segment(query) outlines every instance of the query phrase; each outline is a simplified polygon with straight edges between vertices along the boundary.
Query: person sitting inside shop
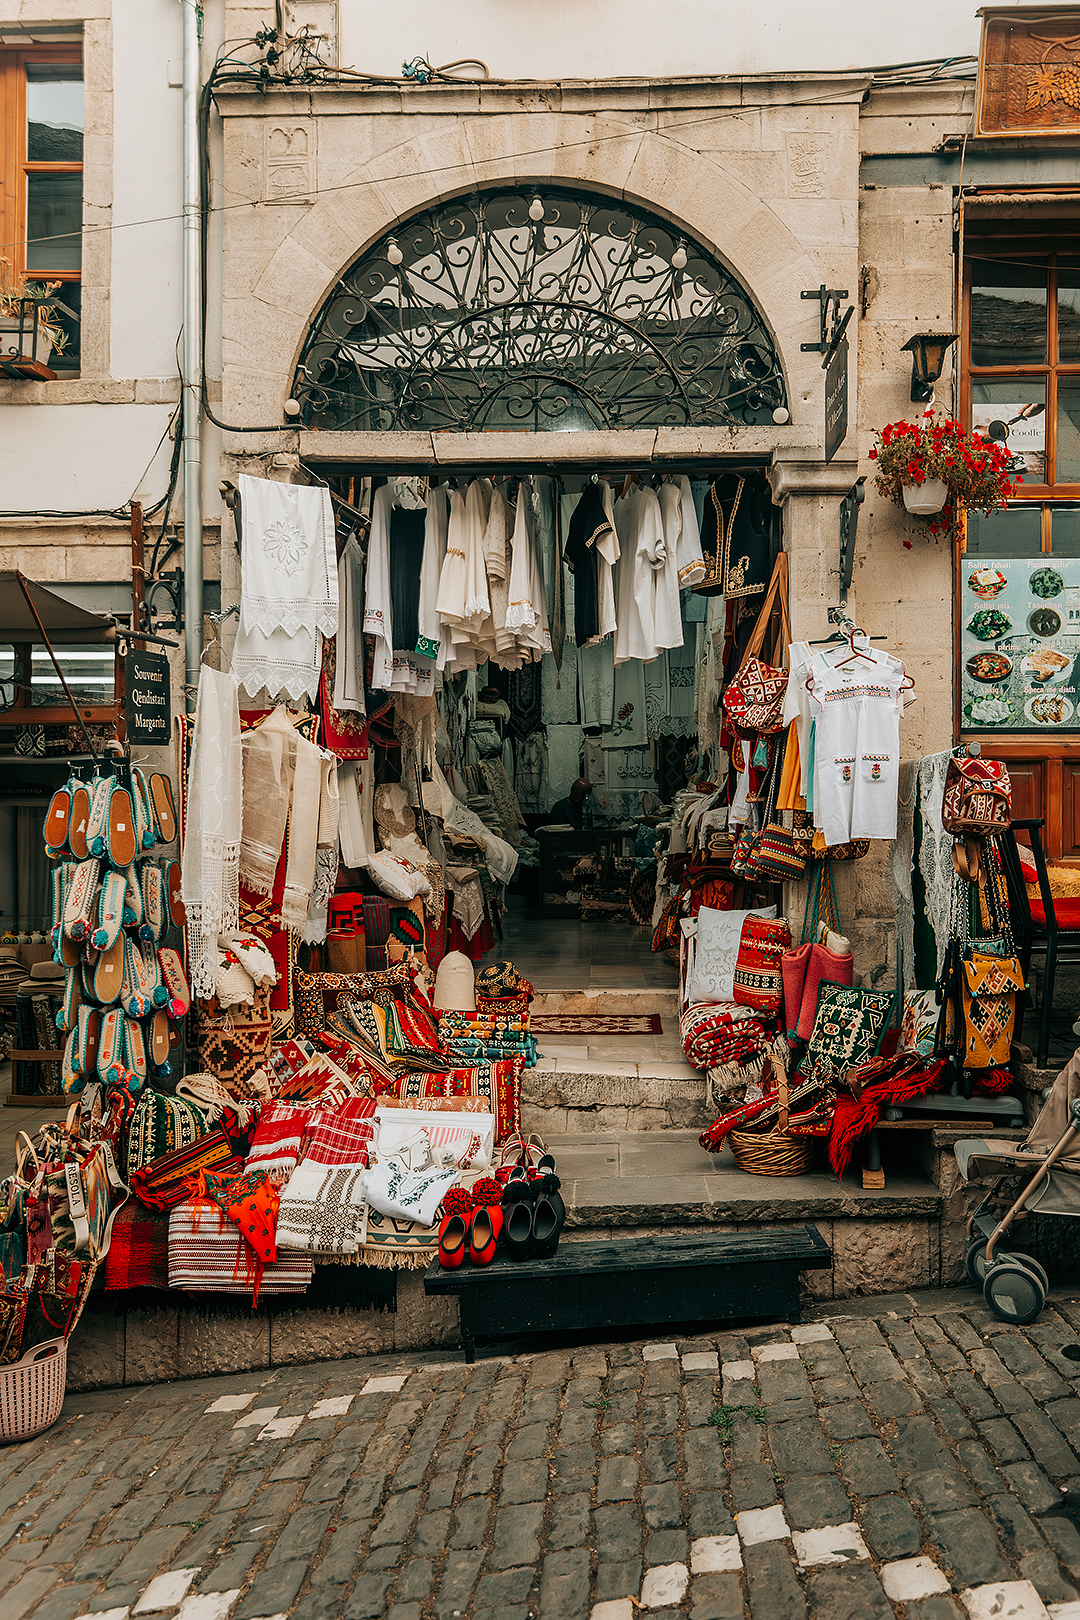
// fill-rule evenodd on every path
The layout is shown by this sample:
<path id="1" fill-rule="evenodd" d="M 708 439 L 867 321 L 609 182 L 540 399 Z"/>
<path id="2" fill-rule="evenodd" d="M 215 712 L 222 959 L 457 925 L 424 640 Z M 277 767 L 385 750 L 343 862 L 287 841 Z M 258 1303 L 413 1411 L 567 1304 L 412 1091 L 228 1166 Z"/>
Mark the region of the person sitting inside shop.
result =
<path id="1" fill-rule="evenodd" d="M 592 794 L 592 785 L 584 777 L 579 777 L 571 786 L 567 795 L 553 805 L 548 815 L 548 822 L 552 825 L 568 824 L 576 830 L 581 830 L 591 819 L 591 803 L 586 813 L 586 800 L 590 799 Z"/>

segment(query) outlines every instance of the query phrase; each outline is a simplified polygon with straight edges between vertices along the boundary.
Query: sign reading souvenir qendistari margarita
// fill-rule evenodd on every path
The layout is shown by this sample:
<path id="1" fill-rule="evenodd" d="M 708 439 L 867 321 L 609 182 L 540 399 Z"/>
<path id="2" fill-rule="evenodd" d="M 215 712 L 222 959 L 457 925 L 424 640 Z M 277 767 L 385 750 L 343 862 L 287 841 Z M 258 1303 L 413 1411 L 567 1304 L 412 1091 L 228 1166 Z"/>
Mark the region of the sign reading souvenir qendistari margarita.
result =
<path id="1" fill-rule="evenodd" d="M 959 604 L 961 619 L 961 725 L 964 731 L 1031 732 L 1080 730 L 1080 558 L 1038 555 L 994 561 L 970 555 L 963 558 Z"/>
<path id="2" fill-rule="evenodd" d="M 1012 135 L 1054 133 L 1080 134 L 1080 8 L 990 7 L 979 10 L 983 25 L 979 64 L 976 127 L 977 135 Z"/>

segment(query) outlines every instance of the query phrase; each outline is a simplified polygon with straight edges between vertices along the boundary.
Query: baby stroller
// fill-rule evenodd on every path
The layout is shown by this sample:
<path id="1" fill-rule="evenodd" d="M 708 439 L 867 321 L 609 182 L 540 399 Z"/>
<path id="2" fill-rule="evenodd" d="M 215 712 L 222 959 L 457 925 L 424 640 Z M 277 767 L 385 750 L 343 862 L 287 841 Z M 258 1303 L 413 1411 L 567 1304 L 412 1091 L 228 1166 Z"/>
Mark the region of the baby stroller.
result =
<path id="1" fill-rule="evenodd" d="M 1025 1141 L 1019 1144 L 972 1139 L 956 1142 L 954 1151 L 962 1177 L 969 1182 L 994 1176 L 995 1184 L 967 1222 L 966 1268 L 971 1281 L 982 1288 L 987 1306 L 998 1319 L 1021 1325 L 1032 1322 L 1042 1310 L 1049 1288 L 1048 1276 L 1037 1259 L 998 1247 L 1017 1220 L 1030 1213 L 1080 1218 L 1080 1049 L 1057 1078 L 1047 1100 Z M 1005 1183 L 1025 1178 L 1019 1195 L 1012 1186 L 1006 1194 Z M 998 1217 L 992 1211 L 995 1206 L 1006 1211 Z"/>

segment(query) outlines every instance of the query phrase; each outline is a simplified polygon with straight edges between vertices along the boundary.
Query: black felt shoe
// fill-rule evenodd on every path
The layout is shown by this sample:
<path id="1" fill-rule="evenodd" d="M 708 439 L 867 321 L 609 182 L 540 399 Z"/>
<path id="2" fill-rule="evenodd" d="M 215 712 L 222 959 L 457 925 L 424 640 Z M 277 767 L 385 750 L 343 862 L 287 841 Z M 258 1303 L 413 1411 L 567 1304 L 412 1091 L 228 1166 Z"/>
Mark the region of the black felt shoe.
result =
<path id="1" fill-rule="evenodd" d="M 533 1258 L 550 1258 L 556 1253 L 565 1217 L 565 1210 L 560 1210 L 552 1199 L 545 1196 L 537 1202 L 532 1215 L 532 1234 L 531 1253 Z M 563 1203 L 559 1197 L 559 1206 Z"/>
<path id="2" fill-rule="evenodd" d="M 533 1207 L 530 1202 L 515 1202 L 509 1209 L 503 1229 L 503 1243 L 510 1256 L 515 1259 L 528 1259 L 532 1251 Z"/>

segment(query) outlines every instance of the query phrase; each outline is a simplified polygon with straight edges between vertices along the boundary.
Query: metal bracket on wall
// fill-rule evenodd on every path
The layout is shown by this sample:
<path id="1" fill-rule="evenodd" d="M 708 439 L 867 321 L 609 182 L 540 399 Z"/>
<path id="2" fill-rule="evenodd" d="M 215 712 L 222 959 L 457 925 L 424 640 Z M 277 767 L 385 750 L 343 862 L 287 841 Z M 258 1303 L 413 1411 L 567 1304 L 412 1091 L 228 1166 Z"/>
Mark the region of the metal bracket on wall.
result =
<path id="1" fill-rule="evenodd" d="M 817 352 L 826 354 L 838 339 L 851 313 L 849 309 L 842 323 L 839 304 L 849 298 L 847 289 L 831 289 L 822 284 L 818 289 L 801 292 L 800 298 L 818 300 L 820 304 L 820 338 L 818 342 L 805 342 L 800 345 L 802 352 Z"/>
<path id="2" fill-rule="evenodd" d="M 865 498 L 865 483 L 867 478 L 861 475 L 840 502 L 839 516 L 840 600 L 841 606 L 846 606 L 848 590 L 851 584 L 859 509 Z"/>

